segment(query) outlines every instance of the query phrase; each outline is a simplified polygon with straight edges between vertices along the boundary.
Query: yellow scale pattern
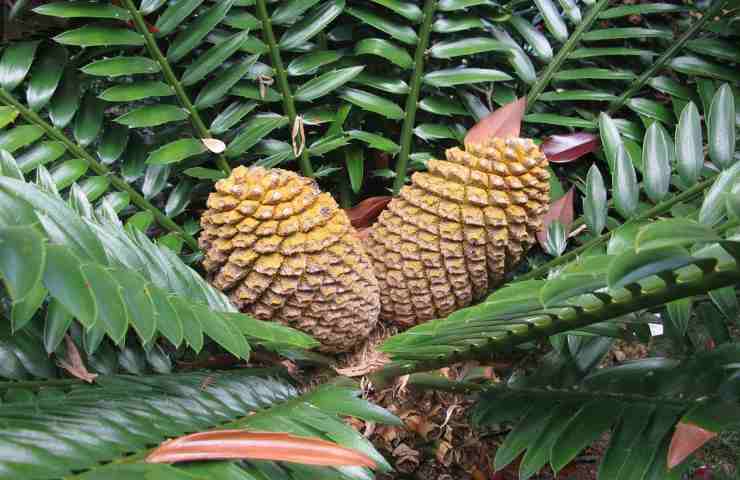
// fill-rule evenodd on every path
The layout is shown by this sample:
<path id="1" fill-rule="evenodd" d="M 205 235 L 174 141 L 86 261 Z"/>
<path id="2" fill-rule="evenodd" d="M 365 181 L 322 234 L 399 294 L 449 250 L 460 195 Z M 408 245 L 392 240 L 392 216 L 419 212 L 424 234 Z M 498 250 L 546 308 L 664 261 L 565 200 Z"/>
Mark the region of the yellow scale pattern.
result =
<path id="1" fill-rule="evenodd" d="M 393 199 L 370 230 L 364 245 L 372 259 L 380 289 L 381 319 L 407 327 L 432 319 L 444 317 L 482 297 L 500 282 L 534 242 L 549 203 L 549 174 L 546 168 L 548 159 L 529 138 L 494 139 L 483 145 L 468 145 L 465 150 L 453 148 L 446 151 L 446 160 L 429 160 L 428 171 L 414 173 L 410 184 L 402 188 L 399 197 Z"/>
<path id="2" fill-rule="evenodd" d="M 218 181 L 207 203 L 208 209 L 200 219 L 203 230 L 199 239 L 200 246 L 205 253 L 203 264 L 212 285 L 228 294 L 232 302 L 241 310 L 263 320 L 275 320 L 308 333 L 322 343 L 322 350 L 328 352 L 347 351 L 362 343 L 376 324 L 380 310 L 378 285 L 370 260 L 347 217 L 329 194 L 322 193 L 314 181 L 285 170 L 241 166 L 233 170 L 229 178 Z"/>

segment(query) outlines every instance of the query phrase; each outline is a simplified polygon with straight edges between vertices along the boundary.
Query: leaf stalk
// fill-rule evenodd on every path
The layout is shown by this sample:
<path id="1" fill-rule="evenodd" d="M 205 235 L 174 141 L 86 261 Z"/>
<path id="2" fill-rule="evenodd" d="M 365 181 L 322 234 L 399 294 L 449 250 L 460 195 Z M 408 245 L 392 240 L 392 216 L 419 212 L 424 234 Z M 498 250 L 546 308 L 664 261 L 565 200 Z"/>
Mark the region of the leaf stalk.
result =
<path id="1" fill-rule="evenodd" d="M 134 4 L 132 0 L 123 0 L 123 3 L 130 13 L 135 26 L 139 33 L 144 37 L 149 53 L 158 62 L 167 81 L 173 88 L 180 103 L 188 112 L 193 126 L 201 139 L 211 138 L 212 136 L 199 114 L 197 110 L 192 103 L 179 80 L 177 78 L 169 62 L 159 48 L 153 35 L 149 30 L 143 17 Z M 221 171 L 227 175 L 231 173 L 231 169 L 228 162 L 223 154 L 216 155 L 216 164 Z"/>
<path id="2" fill-rule="evenodd" d="M 424 70 L 424 59 L 429 42 L 434 16 L 438 0 L 426 0 L 423 9 L 422 25 L 420 30 L 419 41 L 414 58 L 414 69 L 411 79 L 410 90 L 406 100 L 404 122 L 403 120 L 400 142 L 401 149 L 396 164 L 395 176 L 393 186 L 393 194 L 397 195 L 405 182 L 410 154 L 413 132 Z"/>
<path id="3" fill-rule="evenodd" d="M 271 62 L 277 78 L 277 85 L 280 90 L 284 110 L 288 117 L 290 129 L 296 124 L 297 113 L 293 96 L 287 77 L 287 72 L 284 66 L 276 39 L 272 27 L 272 22 L 269 16 L 265 0 L 256 0 L 256 8 L 258 17 L 262 24 L 264 35 L 264 39 L 269 47 Z M 305 147 L 298 158 L 298 162 L 302 172 L 306 177 L 314 177 L 314 171 L 310 159 L 308 150 Z"/>

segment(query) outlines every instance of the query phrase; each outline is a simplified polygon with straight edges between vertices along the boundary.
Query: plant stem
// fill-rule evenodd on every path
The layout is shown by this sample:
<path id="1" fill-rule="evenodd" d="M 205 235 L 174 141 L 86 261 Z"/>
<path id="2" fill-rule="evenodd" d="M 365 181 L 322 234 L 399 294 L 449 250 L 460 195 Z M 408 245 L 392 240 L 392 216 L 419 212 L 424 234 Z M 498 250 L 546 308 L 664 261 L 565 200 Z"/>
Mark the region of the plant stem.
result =
<path id="1" fill-rule="evenodd" d="M 671 284 L 660 289 L 647 292 L 641 291 L 626 300 L 604 302 L 600 307 L 588 311 L 584 310 L 578 311 L 572 307 L 564 307 L 571 314 L 561 313 L 558 316 L 542 312 L 541 317 L 550 317 L 550 321 L 538 324 L 532 323 L 525 332 L 509 331 L 507 335 L 499 338 L 490 338 L 485 345 L 466 347 L 461 346 L 459 350 L 449 354 L 441 354 L 438 358 L 426 360 L 393 362 L 372 374 L 371 379 L 376 388 L 380 388 L 388 384 L 391 379 L 415 372 L 434 370 L 460 362 L 474 360 L 483 362 L 490 361 L 496 353 L 510 351 L 515 346 L 559 333 L 606 321 L 638 310 L 654 308 L 678 299 L 702 294 L 722 287 L 734 285 L 740 281 L 740 270 L 737 265 L 731 270 L 713 271 L 708 274 L 696 273 L 692 279 Z"/>
<path id="2" fill-rule="evenodd" d="M 179 225 L 149 202 L 123 179 L 113 174 L 109 168 L 98 161 L 82 147 L 68 138 L 65 134 L 42 119 L 39 115 L 27 108 L 8 93 L 0 87 L 0 102 L 17 110 L 24 118 L 40 127 L 51 137 L 61 142 L 77 157 L 86 161 L 90 169 L 99 175 L 108 177 L 115 188 L 121 191 L 128 193 L 132 202 L 142 209 L 150 212 L 162 227 L 181 236 L 191 249 L 199 251 L 198 244 L 195 238 L 185 232 Z"/>
<path id="3" fill-rule="evenodd" d="M 401 149 L 396 164 L 396 173 L 393 185 L 393 194 L 397 195 L 405 182 L 413 135 L 413 131 L 424 70 L 424 59 L 429 42 L 434 15 L 437 5 L 437 0 L 426 0 L 423 9 L 422 23 L 417 47 L 414 59 L 414 70 L 412 74 L 409 94 L 406 99 L 405 112 L 400 141 Z"/>
<path id="4" fill-rule="evenodd" d="M 687 408 L 700 402 L 704 403 L 708 400 L 682 399 L 634 394 L 599 391 L 582 391 L 566 388 L 556 388 L 549 386 L 542 388 L 514 388 L 499 384 L 491 384 L 460 381 L 453 381 L 439 375 L 424 373 L 411 374 L 407 386 L 423 389 L 432 389 L 436 391 L 446 391 L 455 393 L 468 394 L 476 392 L 482 392 L 487 394 L 506 393 L 526 394 L 528 398 L 534 399 L 538 397 L 552 401 L 562 400 L 567 401 L 585 401 L 601 399 L 632 403 L 643 403 L 669 405 Z"/>
<path id="5" fill-rule="evenodd" d="M 611 230 L 577 248 L 570 251 L 521 276 L 516 278 L 515 281 L 521 281 L 533 279 L 546 275 L 552 268 L 562 265 L 574 259 L 586 250 L 607 242 L 615 230 Z M 630 224 L 645 220 L 669 211 L 675 205 L 679 203 L 690 199 L 712 185 L 715 179 L 711 178 L 697 184 L 693 187 L 660 203 L 652 208 L 628 220 L 624 225 Z"/>
<path id="6" fill-rule="evenodd" d="M 527 96 L 527 111 L 533 106 L 539 96 L 549 84 L 554 75 L 559 71 L 561 66 L 565 61 L 572 51 L 578 44 L 583 33 L 589 30 L 601 11 L 608 5 L 609 0 L 599 0 L 589 11 L 573 32 L 565 43 L 548 65 L 537 81 L 532 85 Z"/>
<path id="7" fill-rule="evenodd" d="M 201 139 L 211 138 L 212 136 L 181 84 L 175 75 L 168 61 L 159 48 L 154 37 L 148 28 L 141 14 L 134 4 L 132 0 L 123 0 L 123 3 L 130 13 L 133 21 L 140 34 L 144 37 L 149 53 L 158 62 L 167 81 L 173 88 L 179 101 L 184 108 L 188 110 L 190 116 L 191 122 Z M 220 170 L 226 174 L 230 174 L 231 169 L 224 155 L 220 154 L 216 156 L 216 163 Z"/>
<path id="8" fill-rule="evenodd" d="M 629 99 L 643 87 L 653 76 L 658 71 L 680 51 L 686 42 L 694 36 L 713 17 L 719 13 L 727 2 L 719 0 L 713 3 L 711 7 L 705 12 L 701 19 L 692 24 L 690 28 L 683 33 L 679 39 L 675 42 L 661 55 L 653 63 L 650 68 L 644 72 L 633 82 L 629 88 L 625 91 L 616 99 L 611 102 L 608 109 L 608 113 L 614 113 L 625 105 Z"/>
<path id="9" fill-rule="evenodd" d="M 276 73 L 278 87 L 280 90 L 282 98 L 283 108 L 289 119 L 289 128 L 293 128 L 296 121 L 297 113 L 292 92 L 287 77 L 287 73 L 282 61 L 278 45 L 272 28 L 272 24 L 266 6 L 266 0 L 256 0 L 256 8 L 259 19 L 262 23 L 265 41 L 269 47 L 272 66 Z M 302 173 L 308 177 L 313 177 L 314 173 L 307 148 L 304 148 L 298 160 Z"/>

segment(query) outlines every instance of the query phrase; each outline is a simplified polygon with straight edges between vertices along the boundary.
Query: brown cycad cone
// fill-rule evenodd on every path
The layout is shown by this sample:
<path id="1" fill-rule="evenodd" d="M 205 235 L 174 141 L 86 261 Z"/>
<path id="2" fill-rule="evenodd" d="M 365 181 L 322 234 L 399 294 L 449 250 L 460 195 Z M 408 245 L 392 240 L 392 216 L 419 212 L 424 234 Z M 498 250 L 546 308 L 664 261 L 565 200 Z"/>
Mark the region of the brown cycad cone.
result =
<path id="1" fill-rule="evenodd" d="M 399 197 L 393 199 L 369 231 L 364 244 L 373 261 L 381 295 L 381 319 L 409 326 L 432 319 L 443 317 L 485 295 L 489 289 L 497 285 L 536 240 L 535 233 L 540 227 L 549 202 L 549 176 L 546 157 L 530 139 L 514 138 L 505 139 L 495 138 L 485 143 L 468 145 L 465 150 L 453 148 L 446 151 L 446 160 L 429 160 L 427 172 L 417 172 L 412 177 L 412 183 L 402 188 Z"/>
<path id="2" fill-rule="evenodd" d="M 216 183 L 216 191 L 209 196 L 207 212 L 201 218 L 202 231 L 199 242 L 205 254 L 204 267 L 212 284 L 229 295 L 232 302 L 244 312 L 264 320 L 275 320 L 308 333 L 322 343 L 322 350 L 329 352 L 347 351 L 362 343 L 376 323 L 380 309 L 378 285 L 369 259 L 346 215 L 329 194 L 321 193 L 315 181 L 285 170 L 237 167 L 229 177 Z"/>

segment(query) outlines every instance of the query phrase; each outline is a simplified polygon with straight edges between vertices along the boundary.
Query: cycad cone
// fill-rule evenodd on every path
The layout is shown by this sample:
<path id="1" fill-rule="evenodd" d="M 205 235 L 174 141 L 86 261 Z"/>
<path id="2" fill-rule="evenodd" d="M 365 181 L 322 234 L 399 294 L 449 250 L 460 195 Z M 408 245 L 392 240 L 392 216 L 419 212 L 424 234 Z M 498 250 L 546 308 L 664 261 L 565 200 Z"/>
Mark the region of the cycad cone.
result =
<path id="1" fill-rule="evenodd" d="M 236 167 L 229 178 L 218 182 L 208 201 L 208 210 L 203 216 L 200 244 L 206 255 L 204 266 L 213 285 L 229 294 L 236 306 L 260 319 L 275 320 L 307 332 L 322 343 L 324 352 L 348 351 L 360 345 L 374 327 L 379 315 L 383 320 L 407 326 L 443 316 L 469 305 L 497 284 L 533 243 L 550 199 L 546 157 L 531 140 L 515 138 L 447 150 L 447 160 L 430 160 L 427 172 L 417 172 L 370 229 L 363 246 L 346 217 L 329 195 L 320 192 L 315 182 L 284 170 Z"/>
<path id="2" fill-rule="evenodd" d="M 207 204 L 209 210 L 200 218 L 203 229 L 199 242 L 205 254 L 204 266 L 213 285 L 229 294 L 231 301 L 243 311 L 263 320 L 276 320 L 310 334 L 323 344 L 322 350 L 329 352 L 347 351 L 362 343 L 376 324 L 380 308 L 378 285 L 369 259 L 347 217 L 329 194 L 321 193 L 314 181 L 285 170 L 237 167 L 229 177 L 216 183 L 216 191 L 210 195 Z"/>
<path id="3" fill-rule="evenodd" d="M 443 317 L 458 309 L 469 305 L 499 283 L 534 242 L 549 203 L 549 176 L 546 157 L 529 138 L 492 139 L 486 144 L 466 146 L 466 150 L 453 148 L 446 151 L 446 160 L 431 160 L 427 163 L 428 171 L 414 173 L 411 184 L 401 188 L 399 197 L 393 199 L 370 230 L 365 245 L 372 259 L 381 294 L 381 319 L 408 327 L 431 319 Z"/>

